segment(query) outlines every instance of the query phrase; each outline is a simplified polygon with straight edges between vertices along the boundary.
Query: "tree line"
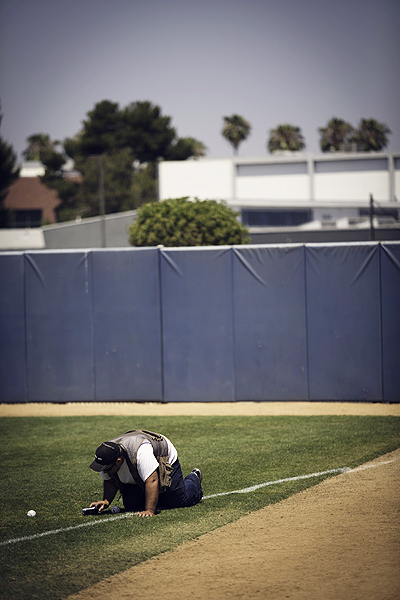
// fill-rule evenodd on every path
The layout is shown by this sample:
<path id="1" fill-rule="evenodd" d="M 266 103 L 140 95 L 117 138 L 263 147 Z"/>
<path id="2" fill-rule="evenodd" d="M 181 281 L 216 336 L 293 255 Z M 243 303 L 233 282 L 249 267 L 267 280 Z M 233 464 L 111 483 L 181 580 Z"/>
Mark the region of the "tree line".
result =
<path id="1" fill-rule="evenodd" d="M 353 148 L 358 151 L 366 152 L 383 150 L 388 144 L 388 136 L 391 132 L 387 125 L 371 118 L 367 119 L 361 119 L 357 129 L 349 123 L 341 119 L 334 117 L 328 121 L 327 126 L 318 128 L 320 136 L 320 147 L 323 152 L 339 151 Z M 281 124 L 274 128 L 269 130 L 269 138 L 266 146 L 270 153 L 286 151 L 302 151 L 305 147 L 305 141 L 300 128 L 289 124 Z M 224 126 L 221 132 L 223 136 L 232 146 L 235 154 L 237 154 L 240 143 L 246 140 L 251 132 L 251 124 L 239 115 L 235 114 L 229 117 L 224 117 Z"/>
<path id="2" fill-rule="evenodd" d="M 17 157 L 12 146 L 4 140 L 2 136 L 0 136 L 0 228 L 7 226 L 8 217 L 7 212 L 3 208 L 3 203 L 10 185 L 18 179 L 19 175 L 19 169 L 17 166 Z M 2 115 L 0 111 L 0 127 L 1 127 Z M 0 104 L 0 110 L 1 112 L 1 102 Z"/>
<path id="3" fill-rule="evenodd" d="M 73 137 L 60 142 L 51 140 L 47 134 L 34 134 L 27 139 L 28 145 L 23 154 L 26 160 L 40 160 L 45 168 L 45 174 L 42 178 L 43 183 L 57 190 L 62 203 L 58 210 L 58 221 L 71 220 L 77 216 L 87 217 L 99 215 L 99 157 L 101 157 L 104 180 L 105 212 L 112 213 L 134 209 L 145 203 L 156 200 L 156 165 L 159 160 L 184 160 L 190 157 L 204 156 L 206 151 L 204 144 L 192 137 L 180 138 L 171 123 L 171 117 L 162 115 L 161 108 L 147 101 L 134 102 L 123 108 L 113 101 L 103 100 L 95 105 L 83 122 L 81 130 Z M 74 167 L 79 175 L 78 179 L 66 178 L 63 168 L 69 158 L 74 160 Z"/>
<path id="4" fill-rule="evenodd" d="M 36 133 L 27 138 L 27 146 L 23 153 L 25 160 L 41 160 L 46 170 L 42 182 L 57 191 L 61 204 L 57 211 L 58 221 L 72 220 L 78 216 L 85 217 L 99 215 L 99 156 L 101 158 L 106 214 L 134 209 L 157 199 L 157 164 L 159 160 L 183 160 L 205 156 L 207 148 L 202 142 L 192 137 L 179 138 L 170 117 L 162 114 L 161 108 L 148 101 L 134 102 L 123 108 L 108 99 L 97 103 L 87 114 L 80 131 L 73 137 L 62 141 L 52 140 L 48 134 Z M 340 151 L 349 144 L 362 151 L 379 151 L 387 146 L 390 129 L 384 124 L 372 119 L 362 119 L 357 128 L 334 116 L 325 127 L 319 128 L 321 151 Z M 306 145 L 300 128 L 289 124 L 282 124 L 270 130 L 266 148 L 272 153 L 282 151 L 301 151 Z M 9 185 L 18 177 L 16 157 L 12 147 L 0 137 L 0 204 L 4 198 Z M 251 124 L 240 115 L 234 114 L 223 118 L 222 135 L 231 145 L 236 155 L 240 145 L 251 133 Z M 74 161 L 75 177 L 64 169 L 69 159 Z"/>

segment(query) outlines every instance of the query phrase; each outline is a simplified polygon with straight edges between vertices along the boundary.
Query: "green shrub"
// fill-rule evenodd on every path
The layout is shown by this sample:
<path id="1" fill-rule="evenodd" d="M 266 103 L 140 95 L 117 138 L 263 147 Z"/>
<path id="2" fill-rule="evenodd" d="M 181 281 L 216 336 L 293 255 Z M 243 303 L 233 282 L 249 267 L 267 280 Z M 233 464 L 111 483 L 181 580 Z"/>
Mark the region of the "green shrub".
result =
<path id="1" fill-rule="evenodd" d="M 249 243 L 248 230 L 237 221 L 237 214 L 224 203 L 208 200 L 201 201 L 197 199 L 190 201 L 186 198 L 178 198 L 143 205 L 139 210 L 137 219 L 129 230 L 129 241 L 132 246 L 153 246 L 162 245 L 166 247 L 229 245 L 244 244 Z"/>

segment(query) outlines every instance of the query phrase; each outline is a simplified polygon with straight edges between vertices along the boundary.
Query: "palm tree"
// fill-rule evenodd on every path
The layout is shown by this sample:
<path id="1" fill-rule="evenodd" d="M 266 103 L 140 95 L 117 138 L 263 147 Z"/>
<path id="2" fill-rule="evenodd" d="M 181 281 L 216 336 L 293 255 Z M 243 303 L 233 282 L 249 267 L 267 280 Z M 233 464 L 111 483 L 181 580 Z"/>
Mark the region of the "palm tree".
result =
<path id="1" fill-rule="evenodd" d="M 251 131 L 251 124 L 242 117 L 234 113 L 231 117 L 223 117 L 224 121 L 224 126 L 221 132 L 223 136 L 234 148 L 234 154 L 238 154 L 238 147 L 240 143 L 246 139 L 249 135 Z"/>
<path id="2" fill-rule="evenodd" d="M 351 124 L 348 123 L 341 119 L 334 117 L 328 121 L 326 127 L 322 127 L 318 130 L 321 136 L 320 141 L 320 147 L 323 152 L 334 151 L 338 151 L 342 149 L 343 145 L 352 142 L 354 135 L 354 129 Z"/>
<path id="3" fill-rule="evenodd" d="M 387 136 L 392 133 L 386 124 L 377 122 L 379 121 L 371 118 L 361 120 L 358 128 L 355 132 L 354 139 L 357 143 L 360 150 L 365 152 L 374 151 L 379 151 L 383 149 L 387 146 L 389 141 Z"/>
<path id="4" fill-rule="evenodd" d="M 269 152 L 273 153 L 279 151 L 301 151 L 305 146 L 304 139 L 300 128 L 287 124 L 283 124 L 269 131 L 270 137 L 267 145 Z"/>
<path id="5" fill-rule="evenodd" d="M 22 153 L 25 159 L 29 161 L 34 160 L 38 161 L 42 159 L 44 153 L 49 151 L 53 151 L 54 149 L 59 143 L 58 141 L 51 141 L 49 134 L 37 133 L 39 134 L 34 134 L 27 138 L 28 147 Z"/>

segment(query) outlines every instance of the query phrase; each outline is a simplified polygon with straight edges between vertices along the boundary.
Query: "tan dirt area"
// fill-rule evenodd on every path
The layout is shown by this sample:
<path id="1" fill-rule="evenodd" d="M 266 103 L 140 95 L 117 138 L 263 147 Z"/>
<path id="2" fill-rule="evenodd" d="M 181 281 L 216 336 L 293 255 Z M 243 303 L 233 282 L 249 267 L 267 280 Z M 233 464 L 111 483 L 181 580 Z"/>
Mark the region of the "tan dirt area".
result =
<path id="1" fill-rule="evenodd" d="M 338 475 L 275 505 L 268 506 L 237 521 L 182 545 L 172 551 L 156 557 L 71 596 L 68 600 L 122 600 L 157 597 L 163 600 L 281 600 L 288 598 L 302 600 L 400 600 L 400 448 L 354 470 Z M 0 405 L 0 416 L 58 416 L 95 414 L 158 415 L 378 415 L 400 416 L 400 405 L 352 403 L 276 402 L 277 403 L 179 403 L 169 404 L 147 403 L 92 403 Z"/>

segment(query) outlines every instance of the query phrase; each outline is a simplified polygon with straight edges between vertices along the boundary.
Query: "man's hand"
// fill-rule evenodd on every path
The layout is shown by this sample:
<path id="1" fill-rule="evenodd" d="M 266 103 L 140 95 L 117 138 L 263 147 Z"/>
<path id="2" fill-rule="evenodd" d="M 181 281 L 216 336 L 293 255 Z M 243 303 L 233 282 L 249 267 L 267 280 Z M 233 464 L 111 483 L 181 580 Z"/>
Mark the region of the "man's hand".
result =
<path id="1" fill-rule="evenodd" d="M 98 507 L 99 511 L 100 512 L 109 507 L 110 503 L 108 500 L 104 500 L 100 501 L 94 502 L 90 504 L 90 507 Z"/>
<path id="2" fill-rule="evenodd" d="M 154 516 L 155 513 L 153 511 L 145 510 L 143 511 L 137 512 L 136 514 L 141 517 L 150 517 Z"/>
<path id="3" fill-rule="evenodd" d="M 90 506 L 91 507 L 97 506 L 99 509 L 99 513 L 110 506 L 110 504 L 114 498 L 118 489 L 116 483 L 111 479 L 103 481 L 103 500 L 91 503 Z"/>

